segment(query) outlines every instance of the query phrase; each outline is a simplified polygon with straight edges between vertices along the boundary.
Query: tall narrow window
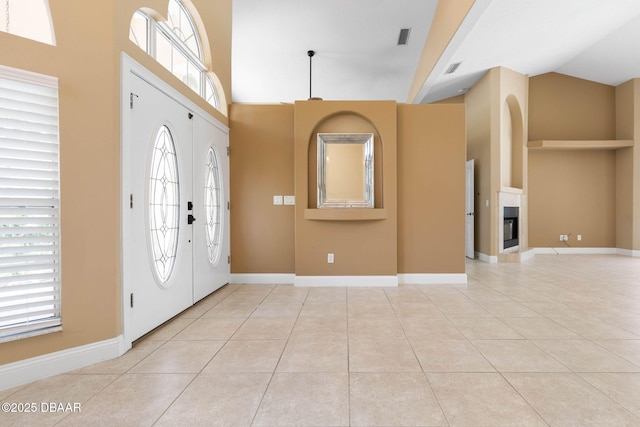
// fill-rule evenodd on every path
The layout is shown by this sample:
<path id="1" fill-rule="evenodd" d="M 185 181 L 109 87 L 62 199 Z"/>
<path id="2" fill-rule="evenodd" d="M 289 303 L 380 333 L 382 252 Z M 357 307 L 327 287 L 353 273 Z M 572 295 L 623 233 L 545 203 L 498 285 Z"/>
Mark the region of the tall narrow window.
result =
<path id="1" fill-rule="evenodd" d="M 49 77 L 2 67 L 0 71 L 0 341 L 4 341 L 59 330 L 61 323 L 60 299 L 61 291 L 60 248 L 58 103 L 57 79 Z"/>
<path id="2" fill-rule="evenodd" d="M 5 32 L 51 45 L 55 45 L 55 40 L 48 0 L 0 0 L 0 30 Z"/>
<path id="3" fill-rule="evenodd" d="M 157 21 L 147 14 L 140 10 L 136 11 L 131 19 L 129 36 L 130 40 L 156 60 L 190 88 L 215 108 L 221 110 L 220 100 L 210 72 L 204 62 L 202 43 L 193 19 L 183 4 L 180 0 L 169 0 L 167 21 Z"/>

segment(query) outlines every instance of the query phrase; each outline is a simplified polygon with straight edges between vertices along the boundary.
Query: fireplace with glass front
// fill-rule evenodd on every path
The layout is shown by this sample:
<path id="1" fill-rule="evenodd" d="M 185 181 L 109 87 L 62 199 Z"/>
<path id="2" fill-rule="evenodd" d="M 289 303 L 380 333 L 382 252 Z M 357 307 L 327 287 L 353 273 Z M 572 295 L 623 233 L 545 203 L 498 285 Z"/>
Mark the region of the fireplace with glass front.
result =
<path id="1" fill-rule="evenodd" d="M 503 248 L 506 249 L 518 246 L 519 243 L 518 238 L 518 229 L 519 207 L 504 207 L 504 217 L 503 240 Z"/>

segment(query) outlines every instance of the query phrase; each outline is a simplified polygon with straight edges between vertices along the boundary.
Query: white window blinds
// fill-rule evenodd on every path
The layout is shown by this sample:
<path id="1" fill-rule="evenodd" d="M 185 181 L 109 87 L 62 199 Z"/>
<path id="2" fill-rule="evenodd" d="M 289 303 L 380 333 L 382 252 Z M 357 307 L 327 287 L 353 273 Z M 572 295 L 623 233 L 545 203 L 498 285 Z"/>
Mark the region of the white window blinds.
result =
<path id="1" fill-rule="evenodd" d="M 57 79 L 0 66 L 0 342 L 61 329 L 60 288 L 59 153 L 58 120 L 58 96 Z"/>

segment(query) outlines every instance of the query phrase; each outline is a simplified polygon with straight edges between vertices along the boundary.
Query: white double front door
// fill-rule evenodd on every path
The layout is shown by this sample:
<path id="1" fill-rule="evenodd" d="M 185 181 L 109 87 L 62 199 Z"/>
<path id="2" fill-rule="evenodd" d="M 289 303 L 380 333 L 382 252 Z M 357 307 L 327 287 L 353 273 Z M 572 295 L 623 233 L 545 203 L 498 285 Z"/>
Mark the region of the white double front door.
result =
<path id="1" fill-rule="evenodd" d="M 122 191 L 123 315 L 125 341 L 131 342 L 182 311 L 229 281 L 228 155 L 228 129 L 155 77 L 125 58 L 123 65 L 123 97 Z"/>

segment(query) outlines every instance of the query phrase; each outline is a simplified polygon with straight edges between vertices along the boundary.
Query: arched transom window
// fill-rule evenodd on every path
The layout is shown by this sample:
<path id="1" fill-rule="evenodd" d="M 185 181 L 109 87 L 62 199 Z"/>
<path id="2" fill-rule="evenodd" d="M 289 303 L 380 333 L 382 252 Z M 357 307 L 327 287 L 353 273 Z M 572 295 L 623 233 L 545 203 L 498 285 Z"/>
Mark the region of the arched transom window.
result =
<path id="1" fill-rule="evenodd" d="M 52 45 L 55 45 L 55 40 L 48 0 L 0 0 L 0 31 Z"/>
<path id="2" fill-rule="evenodd" d="M 169 0 L 167 21 L 157 21 L 141 10 L 136 11 L 131 19 L 129 37 L 134 43 L 155 59 L 190 88 L 218 110 L 224 112 L 221 107 L 217 89 L 214 81 L 215 75 L 205 66 L 201 40 L 191 15 L 180 0 Z"/>

